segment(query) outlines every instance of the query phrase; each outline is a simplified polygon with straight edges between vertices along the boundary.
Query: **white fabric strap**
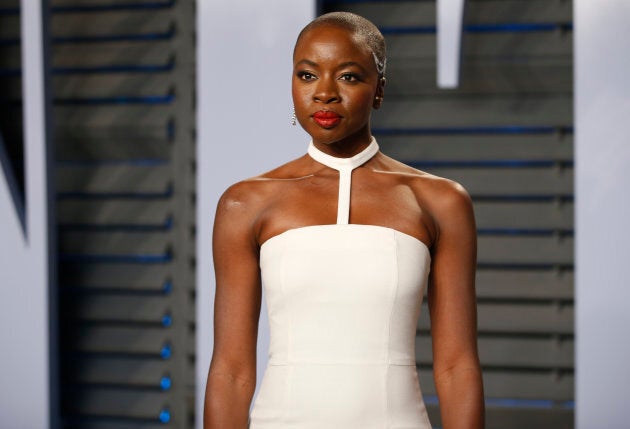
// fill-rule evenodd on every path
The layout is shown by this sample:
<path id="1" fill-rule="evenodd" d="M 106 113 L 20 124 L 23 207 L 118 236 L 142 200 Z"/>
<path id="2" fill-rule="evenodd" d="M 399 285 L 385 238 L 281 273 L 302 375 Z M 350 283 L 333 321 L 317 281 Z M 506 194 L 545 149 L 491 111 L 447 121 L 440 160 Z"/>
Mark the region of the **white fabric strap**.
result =
<path id="1" fill-rule="evenodd" d="M 311 157 L 322 164 L 339 171 L 339 189 L 337 219 L 337 224 L 349 224 L 350 199 L 352 170 L 362 165 L 372 158 L 378 152 L 379 147 L 373 136 L 370 143 L 364 150 L 349 158 L 338 158 L 327 154 L 316 148 L 312 141 L 309 144 L 308 153 Z"/>

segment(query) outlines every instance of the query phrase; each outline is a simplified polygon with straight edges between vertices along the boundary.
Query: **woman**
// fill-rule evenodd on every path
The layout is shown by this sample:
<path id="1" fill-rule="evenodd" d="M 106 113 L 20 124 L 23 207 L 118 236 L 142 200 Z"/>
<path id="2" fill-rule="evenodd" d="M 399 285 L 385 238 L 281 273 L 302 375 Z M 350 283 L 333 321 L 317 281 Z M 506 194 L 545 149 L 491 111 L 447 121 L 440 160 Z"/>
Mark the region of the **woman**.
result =
<path id="1" fill-rule="evenodd" d="M 371 22 L 350 13 L 333 13 L 319 17 L 304 28 L 295 44 L 292 89 L 296 119 L 312 138 L 307 154 L 261 176 L 232 185 L 223 195 L 217 209 L 213 242 L 216 274 L 215 343 L 208 379 L 204 420 L 206 429 L 246 428 L 256 381 L 256 343 L 262 282 L 265 286 L 271 332 L 270 359 L 251 417 L 251 429 L 282 428 L 431 428 L 418 385 L 414 351 L 415 331 L 424 289 L 427 285 L 433 345 L 434 373 L 444 429 L 483 428 L 483 391 L 476 344 L 476 309 L 474 287 L 476 236 L 471 200 L 461 185 L 406 166 L 382 154 L 370 132 L 370 111 L 380 108 L 384 95 L 385 43 L 382 35 Z"/>

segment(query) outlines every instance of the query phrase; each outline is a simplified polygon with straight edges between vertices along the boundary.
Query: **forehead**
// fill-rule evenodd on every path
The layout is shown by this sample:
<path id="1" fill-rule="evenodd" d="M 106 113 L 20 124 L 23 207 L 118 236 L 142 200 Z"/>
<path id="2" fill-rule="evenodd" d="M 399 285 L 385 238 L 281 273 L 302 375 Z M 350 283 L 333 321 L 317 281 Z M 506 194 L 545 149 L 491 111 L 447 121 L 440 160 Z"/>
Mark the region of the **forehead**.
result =
<path id="1" fill-rule="evenodd" d="M 372 53 L 364 38 L 350 30 L 339 26 L 327 25 L 322 25 L 310 29 L 300 37 L 296 45 L 294 53 L 294 60 L 298 61 L 307 56 L 331 54 L 341 61 L 350 58 L 357 59 L 361 58 L 372 62 Z"/>

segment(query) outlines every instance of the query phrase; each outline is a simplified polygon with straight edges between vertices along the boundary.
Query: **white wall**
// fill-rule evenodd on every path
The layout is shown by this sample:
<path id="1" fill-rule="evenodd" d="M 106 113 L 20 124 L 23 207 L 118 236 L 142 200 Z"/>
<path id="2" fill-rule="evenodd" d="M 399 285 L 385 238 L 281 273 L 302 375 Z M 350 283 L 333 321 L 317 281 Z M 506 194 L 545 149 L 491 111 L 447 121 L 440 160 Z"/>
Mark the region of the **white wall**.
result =
<path id="1" fill-rule="evenodd" d="M 45 130 L 44 120 L 41 14 L 41 2 L 24 0 L 21 11 L 23 84 L 25 129 L 26 221 L 27 237 L 23 232 L 15 211 L 4 174 L 0 174 L 0 344 L 2 348 L 0 367 L 0 427 L 16 429 L 48 428 L 50 423 L 49 367 L 48 252 Z"/>
<path id="2" fill-rule="evenodd" d="M 575 21 L 576 179 L 576 328 L 577 336 L 576 359 L 576 422 L 579 429 L 602 428 L 628 428 L 628 396 L 630 392 L 630 337 L 628 330 L 630 323 L 630 262 L 630 3 L 626 0 L 574 0 Z"/>
<path id="3" fill-rule="evenodd" d="M 305 153 L 309 138 L 300 128 L 290 126 L 291 103 L 290 88 L 293 44 L 300 29 L 314 17 L 316 3 L 312 0 L 280 0 L 269 2 L 250 0 L 217 1 L 197 0 L 197 131 L 197 351 L 196 385 L 197 427 L 202 428 L 203 399 L 208 368 L 212 351 L 213 334 L 212 315 L 214 292 L 214 277 L 211 251 L 212 225 L 217 201 L 222 192 L 232 183 L 261 173 Z M 262 307 L 258 346 L 258 377 L 259 383 L 267 362 L 268 334 L 266 308 Z"/>
<path id="4" fill-rule="evenodd" d="M 437 34 L 436 42 L 437 46 L 437 84 L 440 89 L 451 89 L 459 87 L 462 32 L 463 20 L 464 16 L 465 0 L 438 0 L 436 10 Z"/>

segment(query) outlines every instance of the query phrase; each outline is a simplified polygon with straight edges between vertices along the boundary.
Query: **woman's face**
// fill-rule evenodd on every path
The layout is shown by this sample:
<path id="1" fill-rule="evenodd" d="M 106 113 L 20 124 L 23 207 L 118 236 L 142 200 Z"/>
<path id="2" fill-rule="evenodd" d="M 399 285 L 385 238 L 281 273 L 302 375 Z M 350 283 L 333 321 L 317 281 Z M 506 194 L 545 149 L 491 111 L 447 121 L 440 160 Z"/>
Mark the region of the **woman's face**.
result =
<path id="1" fill-rule="evenodd" d="M 297 119 L 316 144 L 328 144 L 340 142 L 355 143 L 367 142 L 370 136 L 369 125 L 371 109 L 379 107 L 382 99 L 383 86 L 377 72 L 374 57 L 369 47 L 348 30 L 333 26 L 320 26 L 312 29 L 303 35 L 297 44 L 294 53 L 294 70 L 292 82 L 292 93 Z"/>

